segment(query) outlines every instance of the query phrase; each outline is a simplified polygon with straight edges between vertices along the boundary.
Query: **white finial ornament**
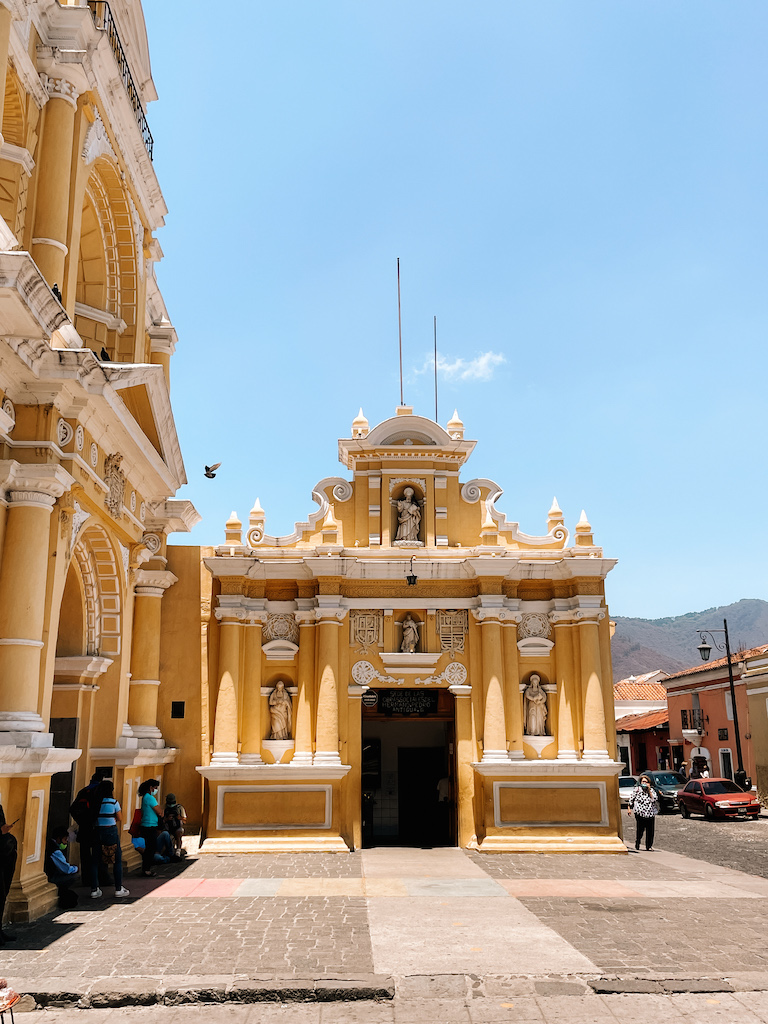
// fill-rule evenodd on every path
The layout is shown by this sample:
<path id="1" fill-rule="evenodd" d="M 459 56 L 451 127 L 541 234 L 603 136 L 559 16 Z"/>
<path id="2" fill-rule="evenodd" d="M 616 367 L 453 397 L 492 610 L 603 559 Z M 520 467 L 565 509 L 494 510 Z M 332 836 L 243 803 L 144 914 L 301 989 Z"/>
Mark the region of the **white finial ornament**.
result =
<path id="1" fill-rule="evenodd" d="M 446 428 L 450 438 L 458 440 L 463 439 L 464 433 L 464 425 L 460 418 L 456 408 L 452 417 L 449 421 Z"/>
<path id="2" fill-rule="evenodd" d="M 368 435 L 369 429 L 369 423 L 363 412 L 362 407 L 361 406 L 359 412 L 352 424 L 352 438 L 362 438 Z"/>

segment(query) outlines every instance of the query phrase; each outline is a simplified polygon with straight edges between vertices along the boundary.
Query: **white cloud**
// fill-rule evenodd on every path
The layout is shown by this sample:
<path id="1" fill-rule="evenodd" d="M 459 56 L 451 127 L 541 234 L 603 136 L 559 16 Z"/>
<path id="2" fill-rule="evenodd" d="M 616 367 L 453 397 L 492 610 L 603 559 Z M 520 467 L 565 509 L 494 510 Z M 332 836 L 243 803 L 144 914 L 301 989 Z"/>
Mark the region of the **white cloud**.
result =
<path id="1" fill-rule="evenodd" d="M 506 362 L 504 354 L 488 351 L 481 354 L 472 359 L 467 359 L 460 357 L 450 358 L 438 354 L 438 372 L 443 379 L 452 381 L 456 380 L 463 381 L 473 380 L 486 382 L 492 379 L 496 367 Z M 428 356 L 422 367 L 413 371 L 417 375 L 434 372 L 434 365 L 433 356 Z"/>

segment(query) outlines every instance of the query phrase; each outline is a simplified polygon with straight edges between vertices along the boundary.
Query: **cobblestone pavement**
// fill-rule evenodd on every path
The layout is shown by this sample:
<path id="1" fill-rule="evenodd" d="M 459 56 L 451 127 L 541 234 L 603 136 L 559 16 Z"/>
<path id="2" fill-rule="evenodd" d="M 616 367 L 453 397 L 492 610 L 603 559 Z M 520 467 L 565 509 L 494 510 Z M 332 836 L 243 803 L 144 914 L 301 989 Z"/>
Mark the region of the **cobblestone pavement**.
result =
<path id="1" fill-rule="evenodd" d="M 265 1004 L 247 1006 L 215 1005 L 174 1007 L 121 1008 L 109 1010 L 46 1010 L 42 1024 L 508 1024 L 616 1024 L 645 1024 L 662 1021 L 666 1024 L 765 1024 L 768 1020 L 768 992 L 664 995 L 600 995 L 574 987 L 570 995 L 542 994 L 535 991 L 521 995 L 514 991 L 504 991 L 477 998 L 456 997 L 449 999 L 397 998 L 390 1003 L 312 1004 L 295 1005 Z"/>
<path id="2" fill-rule="evenodd" d="M 116 903 L 109 889 L 97 901 L 82 893 L 79 907 L 15 929 L 19 939 L 0 950 L 2 971 L 19 990 L 34 991 L 41 979 L 57 979 L 81 992 L 98 979 L 149 979 L 166 986 L 193 978 L 216 979 L 222 994 L 241 979 L 342 979 L 376 974 L 395 977 L 398 986 L 421 975 L 475 977 L 504 987 L 500 977 L 641 977 L 722 978 L 735 972 L 768 978 L 768 880 L 670 852 L 617 855 L 484 855 L 456 850 L 387 850 L 355 854 L 202 856 L 161 868 L 156 879 L 127 878 L 131 898 Z M 662 819 L 661 826 L 678 824 L 678 819 Z"/>
<path id="3" fill-rule="evenodd" d="M 756 820 L 719 820 L 709 821 L 696 817 L 684 820 L 680 814 L 665 814 L 657 817 L 655 845 L 658 849 L 666 850 L 744 872 L 768 878 L 768 815 Z M 623 818 L 626 842 L 633 845 L 635 836 L 635 820 L 624 813 Z"/>

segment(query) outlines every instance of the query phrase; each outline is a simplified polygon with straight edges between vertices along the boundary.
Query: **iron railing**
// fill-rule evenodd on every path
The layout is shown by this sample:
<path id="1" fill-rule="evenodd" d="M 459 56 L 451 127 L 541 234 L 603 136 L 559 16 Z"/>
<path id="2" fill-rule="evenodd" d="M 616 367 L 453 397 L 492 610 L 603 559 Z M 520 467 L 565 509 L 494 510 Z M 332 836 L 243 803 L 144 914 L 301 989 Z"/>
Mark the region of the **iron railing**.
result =
<path id="1" fill-rule="evenodd" d="M 704 716 L 701 709 L 681 709 L 682 729 L 696 732 L 700 734 L 704 733 Z"/>
<path id="2" fill-rule="evenodd" d="M 105 31 L 113 53 L 137 123 L 150 159 L 153 159 L 153 139 L 139 95 L 131 73 L 130 66 L 126 57 L 109 4 L 106 0 L 88 0 L 88 5 L 92 13 L 96 26 Z"/>

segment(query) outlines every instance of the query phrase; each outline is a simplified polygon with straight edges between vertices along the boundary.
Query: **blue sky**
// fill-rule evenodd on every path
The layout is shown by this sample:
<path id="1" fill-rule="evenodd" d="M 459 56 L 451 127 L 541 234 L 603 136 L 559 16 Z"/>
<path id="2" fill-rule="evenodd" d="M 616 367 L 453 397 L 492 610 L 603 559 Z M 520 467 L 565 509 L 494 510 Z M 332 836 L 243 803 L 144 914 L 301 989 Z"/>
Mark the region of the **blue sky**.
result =
<path id="1" fill-rule="evenodd" d="M 344 473 L 335 450 L 361 404 L 372 425 L 393 413 L 399 399 L 395 260 L 402 259 L 405 401 L 429 417 L 434 409 L 431 372 L 421 374 L 432 348 L 432 315 L 438 316 L 441 423 L 458 407 L 468 435 L 479 442 L 464 477 L 489 476 L 505 489 L 497 506 L 529 533 L 544 532 L 547 508 L 556 494 L 571 530 L 584 507 L 606 554 L 621 560 L 607 580 L 612 613 L 658 617 L 768 594 L 765 522 L 766 250 L 768 200 L 766 119 L 768 7 L 763 0 L 487 0 L 482 4 L 427 0 L 375 4 L 361 0 L 232 0 L 225 5 L 144 0 L 158 100 L 149 109 L 157 169 L 171 213 L 159 238 L 166 256 L 157 274 L 180 339 L 172 370 L 172 397 L 190 484 L 179 493 L 195 503 L 204 521 L 179 543 L 221 544 L 231 509 L 244 520 L 257 495 L 266 511 L 268 533 L 287 533 L 314 508 L 311 490 L 321 477 Z M 214 482 L 202 477 L 203 464 L 224 462 Z"/>

